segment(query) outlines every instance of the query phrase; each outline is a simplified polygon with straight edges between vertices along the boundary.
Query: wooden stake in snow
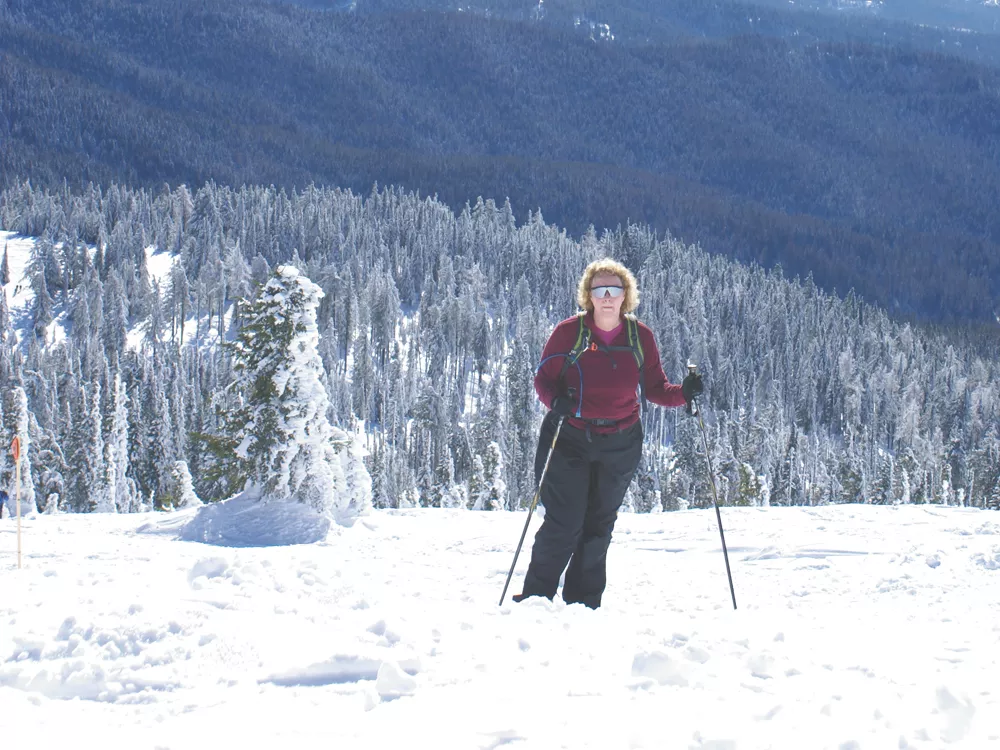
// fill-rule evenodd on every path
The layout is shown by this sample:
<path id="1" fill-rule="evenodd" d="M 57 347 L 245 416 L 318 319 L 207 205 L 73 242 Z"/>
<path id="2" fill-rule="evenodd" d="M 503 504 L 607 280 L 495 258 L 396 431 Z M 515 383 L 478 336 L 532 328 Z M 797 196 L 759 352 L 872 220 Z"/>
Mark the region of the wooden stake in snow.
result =
<path id="1" fill-rule="evenodd" d="M 20 486 L 20 476 L 21 472 L 19 459 L 20 457 L 20 442 L 19 437 L 15 435 L 11 444 L 11 451 L 15 466 L 15 497 L 17 521 L 17 552 L 18 568 L 22 568 L 21 525 Z"/>

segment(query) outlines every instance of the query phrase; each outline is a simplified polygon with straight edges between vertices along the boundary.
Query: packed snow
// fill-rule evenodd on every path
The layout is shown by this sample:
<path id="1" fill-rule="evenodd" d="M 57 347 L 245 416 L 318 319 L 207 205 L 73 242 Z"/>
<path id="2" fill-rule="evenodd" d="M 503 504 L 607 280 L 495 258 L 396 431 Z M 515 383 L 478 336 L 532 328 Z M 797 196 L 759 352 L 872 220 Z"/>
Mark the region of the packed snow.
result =
<path id="1" fill-rule="evenodd" d="M 0 521 L 0 691 L 6 745 L 41 747 L 172 748 L 245 747 L 345 748 L 711 748 L 721 750 L 756 748 L 984 748 L 1000 746 L 1000 513 L 939 506 L 722 509 L 739 610 L 732 607 L 714 510 L 620 516 L 609 556 L 609 585 L 601 610 L 536 599 L 514 605 L 540 519 L 534 517 L 504 606 L 497 604 L 526 514 L 427 509 L 371 512 L 348 528 L 330 523 L 304 504 L 234 501 L 166 514 L 36 516 L 23 523 L 23 569 L 16 569 L 16 522 Z"/>

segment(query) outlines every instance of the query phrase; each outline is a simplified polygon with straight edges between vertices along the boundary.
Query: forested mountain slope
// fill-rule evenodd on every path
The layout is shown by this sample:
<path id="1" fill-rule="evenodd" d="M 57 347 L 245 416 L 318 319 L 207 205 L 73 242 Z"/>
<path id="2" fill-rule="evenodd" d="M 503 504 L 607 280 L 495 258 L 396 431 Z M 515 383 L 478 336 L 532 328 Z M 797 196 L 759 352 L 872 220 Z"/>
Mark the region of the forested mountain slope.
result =
<path id="1" fill-rule="evenodd" d="M 270 184 L 302 188 L 313 182 L 367 193 L 375 183 L 433 194 L 457 211 L 467 200 L 508 198 L 519 221 L 535 210 L 578 237 L 592 224 L 599 230 L 638 221 L 726 256 L 813 277 L 820 288 L 843 295 L 850 289 L 894 315 L 944 321 L 993 321 L 1000 292 L 1000 217 L 990 196 L 1000 195 L 1000 74 L 995 68 L 897 45 L 812 41 L 755 34 L 713 38 L 669 37 L 642 44 L 611 43 L 570 28 L 461 14 L 423 12 L 329 13 L 236 0 L 153 2 L 6 0 L 0 4 L 0 179 L 5 183 L 84 187 L 88 180 L 158 188 L 164 183 Z"/>

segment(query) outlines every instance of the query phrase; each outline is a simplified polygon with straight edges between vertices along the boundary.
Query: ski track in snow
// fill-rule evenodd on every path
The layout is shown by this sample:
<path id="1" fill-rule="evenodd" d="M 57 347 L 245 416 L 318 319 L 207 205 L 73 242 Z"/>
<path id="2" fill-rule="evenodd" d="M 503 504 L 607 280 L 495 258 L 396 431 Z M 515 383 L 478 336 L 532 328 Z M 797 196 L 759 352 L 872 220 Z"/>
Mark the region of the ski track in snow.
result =
<path id="1" fill-rule="evenodd" d="M 376 511 L 350 528 L 332 527 L 323 541 L 280 546 L 222 546 L 182 540 L 220 531 L 217 505 L 212 525 L 195 518 L 199 511 L 131 516 L 39 516 L 24 522 L 24 569 L 17 571 L 14 521 L 0 521 L 0 702 L 4 707 L 6 740 L 42 747 L 188 748 L 232 746 L 500 748 L 971 748 L 1000 747 L 1000 514 L 955 508 L 842 506 L 806 509 L 724 509 L 724 517 L 739 610 L 732 609 L 714 511 L 621 516 L 610 553 L 608 591 L 600 611 L 536 599 L 515 606 L 508 598 L 519 590 L 540 518 L 534 518 L 503 608 L 498 602 L 525 514 L 437 510 Z M 266 510 L 272 527 L 258 539 L 245 523 L 213 538 L 248 545 L 309 533 L 302 507 Z"/>

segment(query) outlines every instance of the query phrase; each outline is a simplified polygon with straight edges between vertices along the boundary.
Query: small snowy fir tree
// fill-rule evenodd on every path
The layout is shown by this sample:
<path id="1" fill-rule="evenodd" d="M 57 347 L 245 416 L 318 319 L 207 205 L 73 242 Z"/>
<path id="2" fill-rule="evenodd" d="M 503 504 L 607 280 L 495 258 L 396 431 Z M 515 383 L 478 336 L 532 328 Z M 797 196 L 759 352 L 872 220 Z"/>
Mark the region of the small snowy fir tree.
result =
<path id="1" fill-rule="evenodd" d="M 909 474 L 905 469 L 902 469 L 900 482 L 901 488 L 901 493 L 900 504 L 908 505 L 912 503 L 911 495 L 911 486 Z"/>
<path id="2" fill-rule="evenodd" d="M 763 503 L 763 482 L 752 466 L 746 462 L 741 462 L 738 467 L 739 478 L 734 505 L 744 507 L 760 507 Z"/>
<path id="3" fill-rule="evenodd" d="M 327 417 L 329 398 L 322 382 L 323 367 L 318 348 L 319 337 L 315 313 L 324 292 L 292 266 L 279 266 L 254 300 L 242 303 L 244 324 L 234 344 L 234 386 L 241 401 L 228 420 L 230 433 L 236 443 L 235 456 L 241 463 L 247 489 L 260 494 L 261 501 L 299 500 L 343 523 L 368 510 L 371 502 L 371 482 L 348 433 L 333 427 Z"/>
<path id="4" fill-rule="evenodd" d="M 9 459 L 10 454 L 8 450 L 14 433 L 8 431 L 5 421 L 4 400 L 2 394 L 0 394 L 0 488 L 7 489 L 8 495 L 11 494 L 9 488 L 13 487 L 13 466 Z M 0 289 L 0 307 L 2 307 L 4 299 L 4 295 Z M 4 512 L 0 512 L 0 516 L 5 515 L 5 509 Z"/>
<path id="5" fill-rule="evenodd" d="M 129 467 L 128 436 L 128 397 L 122 385 L 120 371 L 115 374 L 111 392 L 112 424 L 111 433 L 105 448 L 105 481 L 103 491 L 106 495 L 106 502 L 99 504 L 108 512 L 130 513 L 138 509 L 138 500 L 134 481 L 127 474 Z"/>
<path id="6" fill-rule="evenodd" d="M 450 448 L 446 446 L 438 473 L 438 484 L 437 489 L 440 495 L 440 508 L 466 508 L 465 486 L 456 484 L 454 477 L 454 459 Z"/>
<path id="7" fill-rule="evenodd" d="M 938 503 L 943 504 L 947 506 L 951 506 L 955 504 L 955 496 L 954 489 L 951 482 L 951 470 L 950 466 L 946 464 L 943 469 L 940 489 L 937 500 Z"/>
<path id="8" fill-rule="evenodd" d="M 89 418 L 89 441 L 84 449 L 90 453 L 91 461 L 86 468 L 91 496 L 90 500 L 93 504 L 93 511 L 100 513 L 113 513 L 117 512 L 114 502 L 115 488 L 108 485 L 108 481 L 114 477 L 113 472 L 106 471 L 109 457 L 106 453 L 102 429 L 101 404 L 101 387 L 98 380 L 94 385 L 92 408 Z"/>
<path id="9" fill-rule="evenodd" d="M 1000 474 L 998 474 L 997 478 L 986 500 L 986 508 L 989 509 L 1000 511 Z"/>
<path id="10" fill-rule="evenodd" d="M 636 513 L 636 501 L 634 492 L 631 485 L 627 489 L 620 508 L 620 512 L 625 513 Z"/>
<path id="11" fill-rule="evenodd" d="M 771 490 L 766 475 L 758 475 L 758 479 L 760 484 L 760 494 L 759 507 L 770 507 Z"/>
<path id="12" fill-rule="evenodd" d="M 193 482 L 187 462 L 182 460 L 175 462 L 171 473 L 174 487 L 174 496 L 175 498 L 174 507 L 178 509 L 199 506 L 203 504 L 194 491 Z"/>
<path id="13" fill-rule="evenodd" d="M 15 434 L 19 437 L 20 445 L 20 455 L 18 463 L 20 467 L 20 485 L 19 489 L 20 507 L 21 516 L 35 515 L 36 511 L 36 500 L 29 456 L 30 443 L 28 426 L 29 416 L 27 397 L 24 389 L 18 386 L 13 389 L 14 401 L 14 419 L 16 427 Z M 16 506 L 15 492 L 9 492 L 9 507 L 14 510 Z"/>
<path id="14" fill-rule="evenodd" d="M 363 422 L 359 421 L 353 436 L 335 426 L 331 427 L 332 442 L 339 457 L 345 481 L 344 489 L 341 491 L 342 517 L 354 517 L 366 513 L 372 506 L 372 478 L 363 460 L 367 453 L 364 444 Z"/>
<path id="15" fill-rule="evenodd" d="M 486 457 L 484 463 L 488 483 L 487 494 L 484 505 L 486 510 L 506 510 L 506 498 L 507 492 L 502 452 L 500 446 L 496 441 L 492 441 L 487 448 Z"/>
<path id="16" fill-rule="evenodd" d="M 473 458 L 473 467 L 468 482 L 468 491 L 470 506 L 473 510 L 484 510 L 486 505 L 489 492 L 489 485 L 487 481 L 483 460 L 481 456 L 477 454 Z"/>

